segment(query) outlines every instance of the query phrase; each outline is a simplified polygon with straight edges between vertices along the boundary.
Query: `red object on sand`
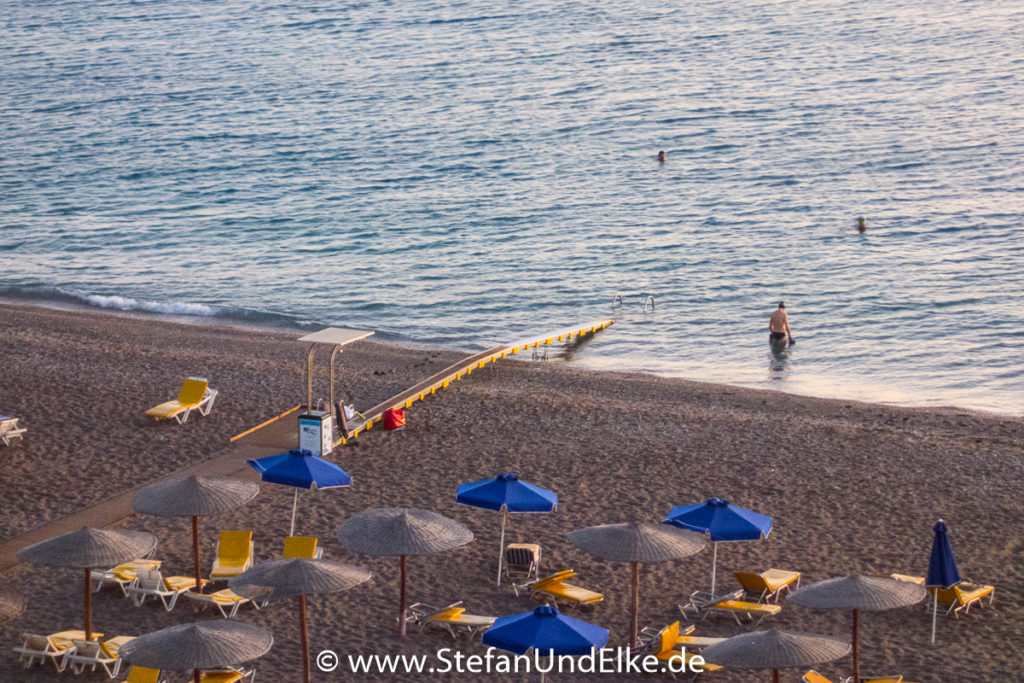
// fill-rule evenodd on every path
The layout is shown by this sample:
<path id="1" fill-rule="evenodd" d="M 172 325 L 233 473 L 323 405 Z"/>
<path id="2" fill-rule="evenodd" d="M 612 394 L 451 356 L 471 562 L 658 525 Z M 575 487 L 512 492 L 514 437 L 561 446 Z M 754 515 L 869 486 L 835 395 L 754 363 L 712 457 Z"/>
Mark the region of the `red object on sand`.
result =
<path id="1" fill-rule="evenodd" d="M 393 408 L 386 410 L 383 414 L 383 428 L 386 430 L 397 430 L 405 427 L 405 410 L 398 408 Z"/>

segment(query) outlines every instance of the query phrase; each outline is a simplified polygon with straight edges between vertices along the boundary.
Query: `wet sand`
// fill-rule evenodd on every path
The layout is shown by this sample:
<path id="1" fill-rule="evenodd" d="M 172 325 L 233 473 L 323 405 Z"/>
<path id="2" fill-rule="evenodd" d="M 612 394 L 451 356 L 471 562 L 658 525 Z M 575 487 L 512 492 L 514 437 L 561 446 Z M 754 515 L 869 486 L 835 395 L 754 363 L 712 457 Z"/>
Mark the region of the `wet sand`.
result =
<path id="1" fill-rule="evenodd" d="M 628 631 L 628 566 L 598 562 L 566 542 L 565 533 L 578 527 L 629 520 L 660 521 L 671 507 L 717 495 L 774 517 L 775 528 L 766 542 L 726 544 L 719 547 L 719 585 L 732 586 L 731 571 L 777 567 L 803 571 L 805 583 L 854 572 L 925 574 L 934 521 L 946 519 L 962 575 L 997 587 L 995 604 L 961 619 L 940 618 L 937 647 L 929 646 L 930 623 L 921 606 L 861 616 L 862 674 L 902 673 L 908 681 L 1004 681 L 1020 677 L 1016 646 L 1024 639 L 1024 532 L 1019 520 L 1024 479 L 1024 420 L 951 409 L 924 410 L 806 397 L 641 375 L 582 371 L 557 362 L 502 361 L 412 407 L 404 433 L 370 431 L 332 456 L 353 476 L 354 486 L 300 496 L 298 532 L 319 536 L 326 557 L 369 568 L 375 578 L 347 593 L 310 598 L 311 647 L 342 653 L 430 654 L 445 646 L 480 655 L 486 648 L 436 632 L 394 636 L 392 626 L 398 599 L 398 559 L 355 556 L 333 540 L 339 522 L 359 510 L 381 506 L 421 507 L 442 513 L 470 527 L 476 541 L 448 554 L 410 559 L 410 600 L 442 605 L 462 599 L 471 613 L 505 615 L 528 610 L 534 603 L 494 584 L 500 516 L 454 503 L 455 485 L 509 471 L 560 494 L 556 514 L 510 516 L 508 540 L 541 543 L 544 572 L 575 567 L 579 583 L 608 595 L 593 611 L 569 613 L 612 629 L 611 645 L 624 644 Z M 7 539 L 225 451 L 230 437 L 303 401 L 306 348 L 293 333 L 179 324 L 144 318 L 3 304 L 0 311 L 3 338 L 0 412 L 18 415 L 29 429 L 23 441 L 0 449 L 1 537 Z M 78 571 L 20 565 L 3 573 L 4 584 L 28 595 L 26 615 L 2 627 L 1 680 L 66 680 L 49 669 L 21 670 L 10 651 L 19 632 L 48 632 L 81 627 L 81 589 Z M 336 372 L 343 397 L 360 407 L 372 406 L 468 354 L 358 342 L 340 354 Z M 201 523 L 206 570 L 217 529 L 254 529 L 257 560 L 277 557 L 288 527 L 292 489 L 265 484 L 254 503 Z M 695 589 L 708 588 L 711 556 L 707 551 L 689 559 L 641 568 L 641 625 L 660 627 L 680 617 L 676 605 Z M 296 607 L 281 603 L 256 612 L 244 608 L 239 617 L 274 630 L 275 648 L 257 664 L 259 680 L 297 681 L 299 668 Z M 96 595 L 93 622 L 107 635 L 136 635 L 192 618 L 184 601 L 171 614 L 149 604 L 137 609 L 111 590 Z M 185 425 L 154 424 L 143 411 L 174 396 L 187 375 L 207 376 L 220 393 L 211 416 L 191 418 Z M 187 521 L 133 515 L 120 525 L 154 532 L 168 573 L 189 573 L 191 548 Z M 764 626 L 849 636 L 849 614 L 813 611 L 784 603 L 783 612 Z M 700 622 L 697 634 L 727 636 L 750 630 L 723 618 Z M 704 677 L 710 681 L 766 681 L 767 673 L 720 672 Z M 399 680 L 413 676 L 355 676 L 341 668 L 314 680 Z M 850 674 L 849 658 L 814 668 L 835 678 Z M 635 680 L 637 676 L 560 676 L 552 680 Z M 326 393 L 326 351 L 320 352 L 317 396 Z M 480 680 L 470 674 L 433 679 Z M 782 680 L 800 680 L 792 670 Z"/>

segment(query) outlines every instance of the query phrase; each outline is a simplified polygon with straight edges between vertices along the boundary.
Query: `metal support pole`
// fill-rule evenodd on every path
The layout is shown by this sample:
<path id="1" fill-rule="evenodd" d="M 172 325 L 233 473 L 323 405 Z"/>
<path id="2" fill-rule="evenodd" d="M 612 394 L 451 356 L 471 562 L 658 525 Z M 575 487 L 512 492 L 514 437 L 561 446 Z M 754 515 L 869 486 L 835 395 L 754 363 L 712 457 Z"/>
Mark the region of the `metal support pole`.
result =
<path id="1" fill-rule="evenodd" d="M 306 409 L 308 410 L 312 409 L 313 379 L 313 360 L 316 347 L 316 343 L 310 345 L 307 361 L 307 371 L 306 375 L 307 385 L 307 396 Z"/>
<path id="2" fill-rule="evenodd" d="M 335 410 L 335 359 L 336 355 L 342 350 L 342 345 L 335 345 L 332 351 L 330 359 L 330 391 L 329 395 L 330 399 L 330 405 L 329 412 L 333 413 Z"/>
<path id="3" fill-rule="evenodd" d="M 499 558 L 497 578 L 497 586 L 501 586 L 501 569 L 503 560 L 504 546 L 505 531 L 507 515 L 507 508 L 503 506 L 502 511 L 502 519 L 500 540 L 499 547 Z"/>

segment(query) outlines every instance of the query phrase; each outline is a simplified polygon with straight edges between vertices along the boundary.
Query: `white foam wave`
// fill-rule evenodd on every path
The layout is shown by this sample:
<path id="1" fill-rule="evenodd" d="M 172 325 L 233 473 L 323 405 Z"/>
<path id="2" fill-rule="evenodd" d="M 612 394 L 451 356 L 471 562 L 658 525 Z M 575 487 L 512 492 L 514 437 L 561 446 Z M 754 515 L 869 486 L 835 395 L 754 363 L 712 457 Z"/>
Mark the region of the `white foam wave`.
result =
<path id="1" fill-rule="evenodd" d="M 80 295 L 79 298 L 91 305 L 103 308 L 114 309 L 125 311 L 137 310 L 174 315 L 207 316 L 215 316 L 217 312 L 213 307 L 203 304 L 187 302 L 168 302 L 140 301 L 129 297 L 96 295 Z"/>

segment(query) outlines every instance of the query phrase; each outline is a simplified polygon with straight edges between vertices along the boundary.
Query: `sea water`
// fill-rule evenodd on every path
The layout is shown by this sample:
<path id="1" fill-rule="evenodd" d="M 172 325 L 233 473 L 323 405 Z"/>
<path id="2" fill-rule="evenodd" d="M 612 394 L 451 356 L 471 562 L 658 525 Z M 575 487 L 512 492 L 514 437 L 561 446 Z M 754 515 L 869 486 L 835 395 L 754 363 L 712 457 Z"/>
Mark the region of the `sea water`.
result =
<path id="1" fill-rule="evenodd" d="M 1024 206 L 1024 6 L 1019 2 L 765 0 L 457 2 L 16 0 L 0 3 L 0 296 L 308 328 L 330 325 L 375 329 L 382 338 L 472 350 L 595 319 L 614 317 L 618 322 L 584 346 L 549 356 L 592 368 L 632 370 L 810 394 L 919 405 L 953 405 L 1024 415 L 1024 247 L 1020 225 Z M 767 342 L 767 318 L 785 299 L 797 345 L 773 350 Z"/>

